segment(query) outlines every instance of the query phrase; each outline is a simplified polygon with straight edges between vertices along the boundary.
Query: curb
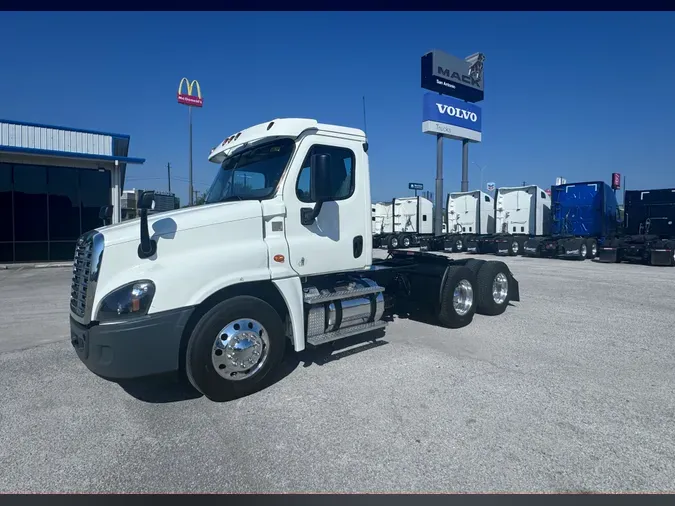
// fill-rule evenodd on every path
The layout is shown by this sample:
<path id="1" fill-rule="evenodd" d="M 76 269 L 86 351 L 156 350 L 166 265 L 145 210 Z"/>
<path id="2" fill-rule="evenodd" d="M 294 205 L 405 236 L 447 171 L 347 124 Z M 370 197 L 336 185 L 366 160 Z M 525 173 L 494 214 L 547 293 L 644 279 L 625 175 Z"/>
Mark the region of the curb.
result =
<path id="1" fill-rule="evenodd" d="M 34 264 L 30 263 L 10 264 L 0 264 L 0 270 L 17 270 L 25 268 L 57 268 L 72 267 L 72 263 L 62 263 L 44 263 Z"/>

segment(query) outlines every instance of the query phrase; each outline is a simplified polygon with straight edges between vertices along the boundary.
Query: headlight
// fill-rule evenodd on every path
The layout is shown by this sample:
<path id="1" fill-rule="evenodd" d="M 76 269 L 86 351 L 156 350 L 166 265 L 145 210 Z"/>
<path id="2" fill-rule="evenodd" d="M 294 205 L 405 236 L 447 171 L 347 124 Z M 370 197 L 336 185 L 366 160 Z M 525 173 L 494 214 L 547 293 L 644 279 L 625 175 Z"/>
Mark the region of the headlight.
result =
<path id="1" fill-rule="evenodd" d="M 118 321 L 133 318 L 147 314 L 151 304 L 155 291 L 155 285 L 151 281 L 145 280 L 140 280 L 123 286 L 110 293 L 102 300 L 97 316 L 98 322 L 105 322 Z"/>

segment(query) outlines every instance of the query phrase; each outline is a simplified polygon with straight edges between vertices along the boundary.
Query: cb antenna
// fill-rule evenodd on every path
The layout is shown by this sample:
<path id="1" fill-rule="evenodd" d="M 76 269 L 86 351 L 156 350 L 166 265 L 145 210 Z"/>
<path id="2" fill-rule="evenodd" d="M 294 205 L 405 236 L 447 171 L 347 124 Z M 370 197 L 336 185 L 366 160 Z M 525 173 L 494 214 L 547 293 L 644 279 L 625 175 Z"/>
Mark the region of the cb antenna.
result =
<path id="1" fill-rule="evenodd" d="M 363 96 L 363 114 L 364 128 L 364 132 L 366 135 L 367 138 L 367 132 L 366 113 L 366 105 L 365 96 Z"/>

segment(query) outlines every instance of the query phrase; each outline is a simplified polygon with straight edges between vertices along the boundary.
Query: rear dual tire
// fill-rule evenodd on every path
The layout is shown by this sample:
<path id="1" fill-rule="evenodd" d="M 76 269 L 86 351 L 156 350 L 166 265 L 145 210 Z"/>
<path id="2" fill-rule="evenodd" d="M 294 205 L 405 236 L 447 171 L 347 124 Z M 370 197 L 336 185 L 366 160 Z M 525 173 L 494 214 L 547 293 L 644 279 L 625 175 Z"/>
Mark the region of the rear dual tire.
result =
<path id="1" fill-rule="evenodd" d="M 493 316 L 503 314 L 510 302 L 510 291 L 509 282 L 511 278 L 510 271 L 505 263 L 500 261 L 487 261 L 475 259 L 471 259 L 467 262 L 466 266 L 474 272 L 476 276 L 478 304 L 476 312 L 479 314 Z"/>
<path id="2" fill-rule="evenodd" d="M 439 320 L 442 325 L 449 328 L 461 328 L 471 323 L 475 313 L 492 316 L 504 313 L 510 302 L 510 272 L 505 262 L 470 259 L 464 266 L 452 266 L 447 269 L 443 286 L 439 314 Z"/>

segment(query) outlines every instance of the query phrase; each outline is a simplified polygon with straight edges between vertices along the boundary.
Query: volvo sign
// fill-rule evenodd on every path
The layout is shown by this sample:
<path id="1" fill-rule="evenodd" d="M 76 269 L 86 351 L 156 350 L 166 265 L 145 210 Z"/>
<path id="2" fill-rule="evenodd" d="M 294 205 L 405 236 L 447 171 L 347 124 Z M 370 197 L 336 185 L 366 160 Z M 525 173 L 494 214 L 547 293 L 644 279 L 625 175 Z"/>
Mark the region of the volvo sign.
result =
<path id="1" fill-rule="evenodd" d="M 486 57 L 481 53 L 476 53 L 463 60 L 441 51 L 434 50 L 421 57 L 421 87 L 444 95 L 448 95 L 472 103 L 481 102 L 484 98 L 484 87 L 483 64 Z"/>
<path id="2" fill-rule="evenodd" d="M 446 137 L 456 139 L 464 139 L 476 142 L 482 142 L 482 111 L 479 106 L 459 100 L 453 97 L 443 96 L 432 93 L 425 93 L 423 104 L 423 133 L 440 134 Z"/>

